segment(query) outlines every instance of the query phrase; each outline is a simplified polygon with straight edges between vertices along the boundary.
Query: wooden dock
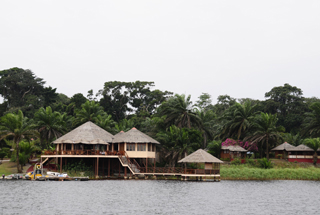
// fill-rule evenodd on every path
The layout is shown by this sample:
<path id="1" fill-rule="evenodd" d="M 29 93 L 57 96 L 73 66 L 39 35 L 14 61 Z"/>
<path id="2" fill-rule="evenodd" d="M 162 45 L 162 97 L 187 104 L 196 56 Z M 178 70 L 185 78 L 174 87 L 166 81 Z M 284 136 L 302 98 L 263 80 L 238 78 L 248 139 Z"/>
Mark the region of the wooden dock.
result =
<path id="1" fill-rule="evenodd" d="M 37 177 L 37 179 L 35 180 L 42 181 L 88 181 L 89 179 L 89 177 L 62 177 L 54 176 L 51 176 L 47 177 Z"/>

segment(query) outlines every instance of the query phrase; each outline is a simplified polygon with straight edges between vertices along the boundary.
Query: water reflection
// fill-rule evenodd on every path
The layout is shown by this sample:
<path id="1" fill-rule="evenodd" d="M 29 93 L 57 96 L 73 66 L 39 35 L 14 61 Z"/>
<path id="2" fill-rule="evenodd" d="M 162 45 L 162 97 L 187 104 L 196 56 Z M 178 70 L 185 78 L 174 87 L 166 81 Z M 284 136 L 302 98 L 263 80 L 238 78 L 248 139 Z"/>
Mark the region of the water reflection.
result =
<path id="1" fill-rule="evenodd" d="M 63 182 L 48 181 L 44 182 L 30 181 L 0 181 L 0 214 L 123 214 L 319 214 L 318 206 L 320 187 L 320 182 L 306 181 L 240 181 L 202 182 L 193 182 L 138 180 L 108 180 L 110 181 Z"/>

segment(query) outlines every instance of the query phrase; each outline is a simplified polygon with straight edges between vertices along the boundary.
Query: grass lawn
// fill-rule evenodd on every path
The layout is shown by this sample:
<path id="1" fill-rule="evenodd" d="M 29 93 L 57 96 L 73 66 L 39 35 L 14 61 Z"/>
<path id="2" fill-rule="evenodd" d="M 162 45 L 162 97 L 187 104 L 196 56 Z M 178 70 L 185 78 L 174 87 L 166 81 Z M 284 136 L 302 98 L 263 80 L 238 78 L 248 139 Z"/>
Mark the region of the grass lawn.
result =
<path id="1" fill-rule="evenodd" d="M 282 160 L 278 160 L 274 159 L 276 160 L 272 160 L 274 167 L 270 169 L 262 169 L 258 167 L 247 164 L 235 165 L 226 164 L 221 166 L 220 175 L 221 173 L 221 179 L 240 180 L 320 180 L 320 167 L 315 167 L 311 164 L 305 163 L 293 163 Z"/>
<path id="2" fill-rule="evenodd" d="M 16 163 L 12 162 L 2 162 L 2 164 L 0 164 L 0 176 L 2 176 L 2 174 L 8 175 L 12 174 L 17 173 L 17 168 Z"/>

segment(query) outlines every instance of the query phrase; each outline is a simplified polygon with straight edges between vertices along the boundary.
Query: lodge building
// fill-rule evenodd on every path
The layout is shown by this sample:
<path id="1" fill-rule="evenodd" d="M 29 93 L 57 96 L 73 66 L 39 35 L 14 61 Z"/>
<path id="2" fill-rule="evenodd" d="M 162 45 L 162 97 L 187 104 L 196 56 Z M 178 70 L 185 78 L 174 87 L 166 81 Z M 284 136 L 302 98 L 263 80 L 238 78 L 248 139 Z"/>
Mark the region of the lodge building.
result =
<path id="1" fill-rule="evenodd" d="M 156 167 L 156 159 L 157 147 L 160 143 L 137 129 L 133 128 L 126 132 L 121 131 L 114 136 L 100 127 L 89 121 L 80 126 L 52 142 L 56 147 L 56 151 L 48 151 L 41 155 L 41 164 L 54 160 L 61 172 L 65 166 L 71 163 L 78 163 L 81 161 L 93 168 L 95 177 L 104 177 L 108 178 L 112 177 L 125 178 L 136 175 L 153 176 L 159 175 L 174 176 L 180 176 L 186 178 L 190 176 L 203 177 L 211 177 L 220 180 L 220 165 L 221 161 L 213 156 L 198 150 L 192 157 L 200 157 L 203 159 L 195 159 L 200 163 L 205 163 L 205 170 L 195 169 L 189 169 L 181 167 Z M 188 163 L 189 161 L 184 162 Z"/>

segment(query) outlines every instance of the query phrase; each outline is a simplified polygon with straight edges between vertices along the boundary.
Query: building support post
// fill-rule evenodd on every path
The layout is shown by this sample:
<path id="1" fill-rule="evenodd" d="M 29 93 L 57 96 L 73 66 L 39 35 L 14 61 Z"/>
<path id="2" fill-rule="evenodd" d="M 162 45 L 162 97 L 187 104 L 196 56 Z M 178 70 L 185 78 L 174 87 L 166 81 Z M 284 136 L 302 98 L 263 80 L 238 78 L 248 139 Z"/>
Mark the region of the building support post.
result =
<path id="1" fill-rule="evenodd" d="M 62 157 L 60 157 L 60 173 L 62 173 Z"/>
<path id="2" fill-rule="evenodd" d="M 146 173 L 148 173 L 148 158 L 146 158 Z"/>
<path id="3" fill-rule="evenodd" d="M 96 178 L 100 177 L 99 176 L 99 157 L 97 157 L 96 166 Z"/>
<path id="4" fill-rule="evenodd" d="M 110 176 L 110 157 L 108 160 L 108 179 Z"/>
<path id="5" fill-rule="evenodd" d="M 105 159 L 103 159 L 102 162 L 102 170 L 103 170 L 102 174 L 103 178 L 105 175 L 104 171 L 105 173 L 104 167 Z"/>
<path id="6" fill-rule="evenodd" d="M 120 177 L 120 160 L 119 162 L 119 171 L 118 169 L 119 173 L 118 171 L 118 177 Z"/>
<path id="7" fill-rule="evenodd" d="M 156 158 L 154 158 L 154 168 L 153 172 L 155 173 L 156 162 Z"/>

